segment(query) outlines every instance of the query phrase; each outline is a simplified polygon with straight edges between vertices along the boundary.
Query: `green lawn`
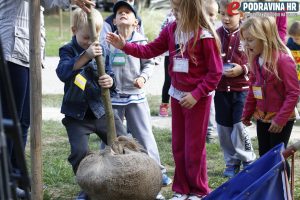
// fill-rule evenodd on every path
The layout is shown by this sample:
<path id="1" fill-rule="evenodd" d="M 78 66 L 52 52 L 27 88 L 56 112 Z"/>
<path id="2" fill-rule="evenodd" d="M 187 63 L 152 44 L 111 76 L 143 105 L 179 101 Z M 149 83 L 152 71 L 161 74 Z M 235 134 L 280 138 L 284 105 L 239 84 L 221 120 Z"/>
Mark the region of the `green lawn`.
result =
<path id="1" fill-rule="evenodd" d="M 62 20 L 63 24 L 62 33 L 61 37 L 59 25 L 60 23 L 60 19 L 59 15 L 49 15 L 45 16 L 46 34 L 46 56 L 58 56 L 58 49 L 65 44 L 70 41 L 72 35 L 71 33 L 70 16 L 70 12 L 62 12 Z M 143 20 L 144 24 L 144 30 L 146 35 L 150 41 L 154 39 L 159 33 L 161 24 L 164 18 L 166 11 L 148 11 L 146 10 L 141 12 L 141 16 Z M 112 13 L 105 12 L 101 12 L 103 18 L 105 18 Z M 151 21 L 151 24 L 144 23 L 147 21 Z"/>
<path id="2" fill-rule="evenodd" d="M 69 153 L 69 145 L 65 131 L 61 123 L 56 121 L 44 121 L 42 130 L 43 152 L 43 180 L 46 187 L 44 191 L 44 199 L 58 200 L 73 199 L 80 190 L 76 183 L 70 166 L 67 160 Z M 70 22 L 69 12 L 63 12 L 63 21 L 64 25 L 63 32 L 63 37 L 60 37 L 59 30 L 59 17 L 55 15 L 45 17 L 47 41 L 46 52 L 46 56 L 57 56 L 59 47 L 70 41 L 71 36 L 70 29 Z M 222 177 L 223 165 L 223 155 L 218 143 L 207 144 L 207 156 L 209 184 L 213 190 L 222 184 L 226 179 Z M 171 151 L 171 134 L 169 129 L 156 129 L 155 127 L 154 132 L 158 145 L 162 162 L 167 167 L 169 175 L 172 177 L 174 172 L 174 164 Z M 143 11 L 141 14 L 145 27 L 145 33 L 150 40 L 153 40 L 160 30 L 160 26 L 165 14 L 165 11 L 156 12 L 152 11 Z M 52 107 L 59 107 L 61 103 L 62 95 L 47 95 L 43 97 L 43 106 Z M 300 199 L 300 153 L 298 153 L 296 160 L 296 191 L 295 199 Z M 160 101 L 160 96 L 153 96 L 148 97 L 151 113 L 153 115 L 157 115 Z M 98 150 L 99 140 L 94 136 L 90 136 L 90 146 L 94 150 Z M 171 197 L 171 187 L 163 188 L 163 193 L 167 198 Z M 289 18 L 289 24 L 293 21 L 300 20 L 300 16 Z M 253 140 L 254 148 L 257 149 L 257 141 Z M 28 150 L 26 154 L 28 161 L 30 158 Z M 105 17 L 110 13 L 101 13 Z M 27 145 L 28 149 L 31 146 Z"/>
<path id="3" fill-rule="evenodd" d="M 67 160 L 69 153 L 69 145 L 65 129 L 60 121 L 43 121 L 42 133 L 43 151 L 43 180 L 46 187 L 44 191 L 44 200 L 62 200 L 74 198 L 80 189 L 76 183 L 70 166 Z M 210 187 L 214 189 L 218 187 L 228 179 L 222 177 L 222 172 L 224 168 L 223 155 L 217 140 L 216 143 L 211 144 L 207 144 L 207 162 L 209 182 Z M 174 173 L 174 164 L 171 149 L 171 133 L 169 129 L 160 129 L 154 128 L 153 130 L 158 146 L 162 162 L 168 170 L 168 174 L 172 177 Z M 43 107 L 59 107 L 61 103 L 62 95 L 43 95 Z M 298 166 L 300 166 L 300 153 L 298 153 L 296 159 L 296 176 L 295 199 L 300 199 L 300 170 Z M 160 102 L 160 96 L 148 96 L 151 113 L 157 114 L 157 109 Z M 90 146 L 92 150 L 98 150 L 100 140 L 94 134 L 90 138 Z M 164 187 L 162 190 L 164 195 L 168 198 L 172 195 L 171 187 Z M 254 149 L 257 151 L 257 141 L 253 140 Z M 27 150 L 27 159 L 30 160 L 30 154 Z M 27 145 L 28 148 L 31 145 Z"/>

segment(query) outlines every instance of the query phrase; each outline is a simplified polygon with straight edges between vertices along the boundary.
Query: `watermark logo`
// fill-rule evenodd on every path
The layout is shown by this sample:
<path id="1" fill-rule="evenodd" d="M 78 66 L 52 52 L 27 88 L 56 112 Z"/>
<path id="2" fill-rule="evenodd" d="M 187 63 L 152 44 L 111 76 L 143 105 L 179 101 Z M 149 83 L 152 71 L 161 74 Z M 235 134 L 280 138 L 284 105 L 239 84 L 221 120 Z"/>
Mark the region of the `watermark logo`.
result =
<path id="1" fill-rule="evenodd" d="M 237 2 L 233 2 L 229 3 L 227 7 L 227 11 L 229 15 L 235 15 L 240 13 L 238 12 L 253 13 L 259 12 L 262 13 L 275 13 L 282 12 L 298 14 L 296 13 L 299 12 L 299 2 L 291 1 L 280 2 L 276 1 L 278 2 L 241 2 L 243 3 Z"/>

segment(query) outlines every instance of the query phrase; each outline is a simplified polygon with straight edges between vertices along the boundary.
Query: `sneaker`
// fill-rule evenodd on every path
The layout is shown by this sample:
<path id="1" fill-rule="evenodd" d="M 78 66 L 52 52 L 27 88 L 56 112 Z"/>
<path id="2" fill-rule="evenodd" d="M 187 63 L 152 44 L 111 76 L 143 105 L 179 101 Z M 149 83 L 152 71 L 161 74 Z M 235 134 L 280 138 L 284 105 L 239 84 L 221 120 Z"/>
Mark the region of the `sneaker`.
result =
<path id="1" fill-rule="evenodd" d="M 244 169 L 252 164 L 254 162 L 243 162 L 242 165 L 243 165 L 243 169 Z"/>
<path id="2" fill-rule="evenodd" d="M 156 200 L 165 200 L 165 197 L 161 194 L 163 193 L 159 192 L 155 199 Z"/>
<path id="3" fill-rule="evenodd" d="M 77 197 L 76 200 L 89 200 L 88 196 L 85 192 L 81 191 Z"/>
<path id="4" fill-rule="evenodd" d="M 186 199 L 189 200 L 202 200 L 202 198 L 203 198 L 207 195 L 200 195 L 193 194 L 189 195 L 190 196 Z"/>
<path id="5" fill-rule="evenodd" d="M 177 193 L 174 193 L 171 199 L 168 200 L 187 200 L 188 196 L 189 195 Z"/>
<path id="6" fill-rule="evenodd" d="M 168 177 L 169 176 L 165 173 L 163 173 L 162 176 L 162 184 L 163 186 L 167 186 L 171 184 L 172 183 L 172 179 Z"/>
<path id="7" fill-rule="evenodd" d="M 160 106 L 159 112 L 159 116 L 164 117 L 168 117 L 168 110 L 169 104 L 167 103 L 162 103 Z"/>
<path id="8" fill-rule="evenodd" d="M 239 171 L 240 170 L 240 166 L 238 165 L 234 165 L 232 166 L 226 166 L 226 168 L 223 173 L 223 176 L 230 178 L 234 177 Z"/>

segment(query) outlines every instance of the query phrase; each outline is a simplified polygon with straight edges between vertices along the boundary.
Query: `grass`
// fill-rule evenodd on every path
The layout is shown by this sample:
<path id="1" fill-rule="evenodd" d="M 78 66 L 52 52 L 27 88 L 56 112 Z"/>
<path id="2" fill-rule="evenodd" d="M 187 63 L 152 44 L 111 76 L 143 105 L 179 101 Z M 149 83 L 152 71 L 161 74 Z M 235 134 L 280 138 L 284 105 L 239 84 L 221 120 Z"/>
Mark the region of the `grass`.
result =
<path id="1" fill-rule="evenodd" d="M 60 33 L 59 22 L 60 20 L 59 15 L 51 15 L 45 16 L 46 36 L 47 41 L 46 46 L 46 56 L 58 56 L 58 52 L 59 48 L 70 41 L 72 36 L 70 26 L 71 28 L 70 21 L 70 12 L 62 12 L 62 23 L 63 21 L 62 36 Z M 147 36 L 151 42 L 159 33 L 161 24 L 165 16 L 166 11 L 159 11 L 145 10 L 141 12 L 141 18 L 143 19 L 145 35 Z M 101 12 L 103 18 L 105 18 L 112 13 L 106 12 Z M 155 23 L 148 23 L 144 23 L 147 21 L 155 21 Z"/>
<path id="2" fill-rule="evenodd" d="M 42 129 L 43 155 L 43 180 L 46 187 L 44 191 L 44 200 L 60 200 L 73 199 L 80 189 L 76 183 L 71 167 L 67 161 L 69 153 L 69 145 L 65 129 L 59 121 L 44 121 Z M 61 38 L 58 27 L 59 21 L 59 16 L 55 15 L 47 16 L 45 18 L 47 42 L 46 51 L 46 56 L 58 56 L 58 48 L 70 40 L 71 36 L 70 29 L 70 19 L 69 12 L 63 12 L 63 34 Z M 224 165 L 223 156 L 222 152 L 218 143 L 207 144 L 207 161 L 209 184 L 212 189 L 219 187 L 226 179 L 222 177 L 222 173 Z M 171 149 L 171 133 L 169 129 L 159 129 L 155 128 L 153 129 L 159 149 L 162 162 L 168 169 L 168 174 L 172 177 L 174 173 L 174 164 Z M 165 15 L 165 11 L 143 11 L 141 14 L 145 28 L 145 32 L 150 41 L 154 39 L 159 32 L 161 22 Z M 44 107 L 58 107 L 61 105 L 62 95 L 44 95 L 42 100 Z M 296 153 L 295 176 L 296 174 L 295 199 L 300 199 L 300 152 Z M 160 102 L 160 96 L 148 96 L 148 100 L 150 108 L 151 115 L 157 115 Z M 90 136 L 90 146 L 93 151 L 98 149 L 99 139 L 94 135 Z M 163 192 L 166 198 L 170 198 L 172 193 L 170 187 L 164 187 Z M 293 21 L 300 20 L 300 16 L 289 17 L 289 26 Z M 29 165 L 30 154 L 27 148 L 26 153 Z M 257 141 L 253 139 L 254 148 L 257 149 Z M 110 13 L 101 12 L 104 18 Z M 152 23 L 144 23 L 149 21 Z M 27 145 L 28 148 L 31 146 Z"/>
<path id="3" fill-rule="evenodd" d="M 80 189 L 76 183 L 71 167 L 67 160 L 69 153 L 69 145 L 65 129 L 59 121 L 44 121 L 42 129 L 43 155 L 43 180 L 46 187 L 44 191 L 44 200 L 59 200 L 72 199 L 76 196 Z M 224 167 L 223 154 L 218 142 L 210 144 L 207 144 L 207 163 L 209 182 L 209 186 L 213 189 L 218 187 L 228 179 L 222 177 L 223 167 Z M 171 131 L 168 129 L 162 129 L 154 128 L 153 131 L 156 139 L 160 154 L 161 160 L 168 170 L 168 174 L 171 178 L 174 174 L 174 163 L 171 148 Z M 62 95 L 43 95 L 43 106 L 52 107 L 60 106 Z M 300 199 L 300 170 L 298 166 L 300 166 L 300 153 L 297 153 L 295 169 L 296 180 L 295 195 L 295 199 Z M 157 114 L 157 109 L 160 102 L 160 96 L 148 96 L 151 113 Z M 94 133 L 90 138 L 90 148 L 93 150 L 98 150 L 99 140 Z M 162 188 L 162 193 L 168 198 L 172 196 L 171 186 Z M 257 144 L 257 140 L 252 140 L 254 149 L 258 149 Z M 29 153 L 27 150 L 27 159 L 29 159 Z M 27 145 L 28 148 L 31 145 Z"/>

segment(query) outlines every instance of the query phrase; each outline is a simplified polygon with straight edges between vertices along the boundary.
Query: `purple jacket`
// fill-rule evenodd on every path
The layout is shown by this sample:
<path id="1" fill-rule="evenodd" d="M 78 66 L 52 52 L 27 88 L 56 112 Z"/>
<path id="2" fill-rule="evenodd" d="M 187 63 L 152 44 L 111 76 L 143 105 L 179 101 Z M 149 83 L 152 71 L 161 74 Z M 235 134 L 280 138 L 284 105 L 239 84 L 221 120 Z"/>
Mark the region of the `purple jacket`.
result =
<path id="1" fill-rule="evenodd" d="M 251 88 L 249 91 L 244 108 L 243 115 L 243 119 L 250 119 L 253 114 L 257 110 L 261 111 L 265 113 L 275 113 L 273 120 L 279 125 L 284 126 L 289 119 L 292 114 L 297 103 L 298 99 L 300 93 L 298 80 L 296 70 L 296 64 L 288 54 L 280 53 L 277 65 L 278 73 L 280 80 L 276 78 L 274 74 L 266 71 L 264 67 L 262 67 L 261 72 L 258 63 L 258 56 L 252 66 L 253 70 L 251 70 Z M 263 99 L 255 99 L 253 92 L 253 86 L 260 86 L 262 89 L 262 93 Z"/>
<path id="2" fill-rule="evenodd" d="M 222 45 L 222 53 L 224 54 L 223 59 L 223 63 L 235 63 L 240 65 L 243 69 L 243 73 L 240 75 L 236 77 L 227 77 L 223 75 L 220 82 L 219 83 L 217 89 L 217 91 L 239 91 L 248 90 L 249 88 L 249 79 L 248 77 L 249 73 L 248 64 L 248 60 L 240 41 L 240 29 L 238 29 L 232 33 L 229 33 L 223 26 L 216 30 L 220 38 Z"/>
<path id="3" fill-rule="evenodd" d="M 172 84 L 176 89 L 186 92 L 190 92 L 195 99 L 198 100 L 202 97 L 208 96 L 211 91 L 214 91 L 222 75 L 222 61 L 217 49 L 217 46 L 214 38 L 205 30 L 199 28 L 196 45 L 193 49 L 194 56 L 197 63 L 194 62 L 187 51 L 183 52 L 184 57 L 189 59 L 189 68 L 188 73 L 176 72 L 173 71 L 173 58 L 176 54 L 175 34 L 176 22 L 173 22 L 164 28 L 155 40 L 145 45 L 140 45 L 133 43 L 126 43 L 125 47 L 122 49 L 125 53 L 141 58 L 150 58 L 158 56 L 167 51 L 170 51 L 170 57 L 169 74 L 171 78 Z M 193 45 L 194 38 L 188 41 L 189 45 Z"/>

